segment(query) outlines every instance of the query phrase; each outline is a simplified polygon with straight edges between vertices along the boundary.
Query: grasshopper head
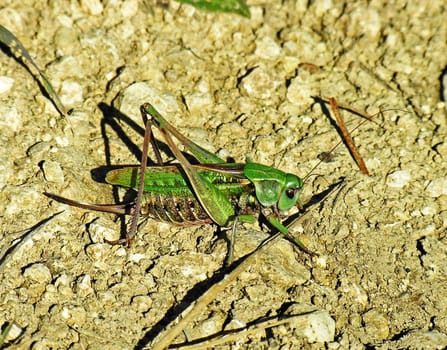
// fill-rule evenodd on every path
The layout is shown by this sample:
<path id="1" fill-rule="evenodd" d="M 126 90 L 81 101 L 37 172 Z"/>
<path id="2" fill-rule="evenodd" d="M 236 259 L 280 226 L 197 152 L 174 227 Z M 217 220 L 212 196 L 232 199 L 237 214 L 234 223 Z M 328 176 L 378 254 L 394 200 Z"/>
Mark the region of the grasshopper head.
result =
<path id="1" fill-rule="evenodd" d="M 296 175 L 285 173 L 277 169 L 256 163 L 247 163 L 244 168 L 244 175 L 252 182 L 255 187 L 256 196 L 261 205 L 265 207 L 270 207 L 275 206 L 281 211 L 287 211 L 295 205 L 298 199 L 303 186 L 303 180 Z"/>

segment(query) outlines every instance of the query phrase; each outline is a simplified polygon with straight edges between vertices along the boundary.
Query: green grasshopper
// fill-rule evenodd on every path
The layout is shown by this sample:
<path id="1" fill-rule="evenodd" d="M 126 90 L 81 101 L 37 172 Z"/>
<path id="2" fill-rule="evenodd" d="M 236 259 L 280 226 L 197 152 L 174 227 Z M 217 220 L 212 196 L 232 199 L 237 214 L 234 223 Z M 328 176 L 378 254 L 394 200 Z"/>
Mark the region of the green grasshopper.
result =
<path id="1" fill-rule="evenodd" d="M 138 190 L 135 202 L 119 204 L 92 204 L 80 202 L 47 193 L 45 195 L 60 202 L 81 208 L 119 214 L 131 214 L 132 218 L 126 238 L 112 243 L 125 243 L 129 246 L 134 240 L 138 227 L 139 215 L 160 221 L 181 225 L 190 225 L 214 223 L 222 227 L 230 227 L 236 224 L 237 220 L 252 222 L 256 213 L 260 213 L 272 227 L 294 242 L 299 248 L 311 255 L 315 254 L 306 248 L 300 240 L 291 238 L 288 230 L 281 222 L 281 214 L 299 204 L 298 200 L 304 184 L 303 180 L 297 176 L 268 166 L 252 162 L 248 158 L 246 163 L 227 163 L 222 159 L 191 141 L 180 133 L 150 104 L 146 103 L 141 106 L 141 113 L 146 125 L 141 165 L 133 167 L 126 167 L 109 171 L 105 179 L 107 183 L 131 188 Z M 160 130 L 167 144 L 179 163 L 171 165 L 163 165 L 159 149 L 155 141 L 152 129 L 153 125 Z M 200 163 L 192 165 L 173 142 L 173 135 Z M 152 144 L 158 165 L 147 168 L 148 143 Z"/>

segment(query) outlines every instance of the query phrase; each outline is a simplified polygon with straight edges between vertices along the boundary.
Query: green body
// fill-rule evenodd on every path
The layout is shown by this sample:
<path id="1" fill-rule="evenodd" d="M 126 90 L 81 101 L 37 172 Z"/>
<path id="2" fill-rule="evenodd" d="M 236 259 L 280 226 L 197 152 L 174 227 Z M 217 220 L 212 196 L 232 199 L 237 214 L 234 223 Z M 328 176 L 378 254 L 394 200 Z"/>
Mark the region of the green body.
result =
<path id="1" fill-rule="evenodd" d="M 179 225 L 189 225 L 211 223 L 212 220 L 202 206 L 192 190 L 179 165 L 170 165 L 168 166 L 154 166 L 147 169 L 145 173 L 142 200 L 142 206 L 140 212 L 141 216 L 148 216 L 154 219 Z M 246 179 L 206 169 L 198 168 L 197 171 L 203 180 L 224 194 L 233 207 L 238 209 L 240 215 L 252 214 L 259 209 L 259 204 L 255 198 L 253 185 Z M 105 179 L 109 184 L 123 186 L 137 190 L 139 181 L 140 167 L 127 167 L 108 172 Z M 225 164 L 232 167 L 233 171 L 239 171 L 243 168 L 244 164 Z"/>

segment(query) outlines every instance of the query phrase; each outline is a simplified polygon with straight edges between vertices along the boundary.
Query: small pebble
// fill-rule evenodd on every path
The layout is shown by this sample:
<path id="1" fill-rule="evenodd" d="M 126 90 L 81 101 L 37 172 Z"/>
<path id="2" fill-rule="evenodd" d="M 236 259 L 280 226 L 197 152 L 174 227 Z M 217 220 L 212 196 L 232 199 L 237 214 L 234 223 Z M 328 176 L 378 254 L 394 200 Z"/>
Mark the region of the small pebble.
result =
<path id="1" fill-rule="evenodd" d="M 400 170 L 392 173 L 388 175 L 387 180 L 387 184 L 389 187 L 396 188 L 402 188 L 407 185 L 410 181 L 411 179 L 411 175 L 409 171 L 405 170 Z"/>
<path id="2" fill-rule="evenodd" d="M 447 177 L 443 177 L 445 178 L 438 178 L 434 179 L 430 182 L 426 188 L 426 193 L 431 197 L 436 198 L 441 196 L 442 195 L 447 195 Z"/>
<path id="3" fill-rule="evenodd" d="M 262 99 L 266 99 L 270 98 L 281 82 L 274 79 L 271 73 L 266 69 L 261 67 L 257 67 L 250 72 L 247 76 L 242 79 L 241 87 L 244 93 L 249 96 L 253 98 Z"/>
<path id="4" fill-rule="evenodd" d="M 387 339 L 389 335 L 389 321 L 387 317 L 381 313 L 376 310 L 372 309 L 363 315 L 363 320 L 364 326 L 368 333 L 369 334 L 373 335 L 375 339 L 382 340 Z"/>
<path id="5" fill-rule="evenodd" d="M 137 264 L 143 259 L 147 256 L 146 255 L 141 253 L 130 253 L 128 257 L 128 259 L 129 261 Z"/>
<path id="6" fill-rule="evenodd" d="M 49 65 L 52 66 L 52 70 L 56 70 L 58 75 L 63 75 L 68 74 L 72 76 L 78 76 L 82 75 L 82 71 L 81 67 L 79 63 L 74 57 L 69 55 L 76 55 L 76 50 L 80 50 L 80 44 L 78 40 L 78 35 L 77 31 L 73 28 L 66 26 L 61 26 L 55 34 L 54 39 L 54 45 L 57 50 L 60 57 L 54 62 Z M 66 69 L 67 73 L 61 70 L 63 65 Z M 68 64 L 72 61 L 72 65 Z"/>
<path id="7" fill-rule="evenodd" d="M 382 28 L 382 19 L 378 11 L 374 9 L 370 8 L 359 8 L 351 13 L 351 31 L 358 33 L 365 34 L 368 36 L 373 38 L 378 36 Z"/>
<path id="8" fill-rule="evenodd" d="M 328 257 L 327 255 L 319 255 L 316 259 L 316 263 L 318 267 L 323 268 L 323 269 L 327 267 L 327 263 Z"/>
<path id="9" fill-rule="evenodd" d="M 146 312 L 152 307 L 153 301 L 151 297 L 147 295 L 138 295 L 134 297 L 133 296 L 131 304 L 135 306 L 136 306 L 137 310 L 142 313 Z"/>
<path id="10" fill-rule="evenodd" d="M 208 93 L 192 93 L 188 94 L 185 94 L 184 98 L 189 110 L 191 114 L 201 114 L 206 113 L 207 109 L 213 106 L 214 102 L 211 95 Z"/>
<path id="11" fill-rule="evenodd" d="M 83 298 L 91 294 L 94 294 L 94 289 L 92 288 L 91 279 L 90 275 L 86 274 L 86 275 L 81 276 L 78 280 L 76 284 L 76 291 L 77 295 Z"/>
<path id="12" fill-rule="evenodd" d="M 86 141 L 84 140 L 87 139 L 90 131 L 91 126 L 90 119 L 90 114 L 85 111 L 77 109 L 73 109 L 69 116 L 70 123 L 75 131 L 76 129 L 76 134 L 72 142 L 77 142 L 81 143 Z"/>
<path id="13" fill-rule="evenodd" d="M 421 208 L 421 212 L 423 216 L 433 216 L 439 213 L 439 209 L 436 203 L 431 203 Z"/>
<path id="14" fill-rule="evenodd" d="M 271 60 L 276 58 L 280 56 L 281 52 L 281 48 L 279 44 L 269 36 L 266 36 L 259 39 L 256 42 L 256 47 L 255 54 L 260 57 L 262 58 Z"/>
<path id="15" fill-rule="evenodd" d="M 48 74 L 53 80 L 60 81 L 64 81 L 70 78 L 74 80 L 80 79 L 86 74 L 79 61 L 79 60 L 72 56 L 65 55 L 52 62 L 47 69 Z M 62 48 L 65 43 L 58 43 Z M 70 40 L 70 38 L 65 38 L 66 40 Z M 59 40 L 64 40 L 63 38 Z M 73 45 L 73 42 L 70 43 Z"/>
<path id="16" fill-rule="evenodd" d="M 0 133 L 4 133 L 7 131 L 13 132 L 13 133 L 17 132 L 21 129 L 22 125 L 22 119 L 16 108 L 17 107 L 5 105 L 0 105 Z"/>
<path id="17" fill-rule="evenodd" d="M 110 257 L 110 245 L 106 243 L 95 243 L 88 246 L 87 246 L 86 250 L 87 256 L 95 262 L 95 263 L 104 261 L 109 255 Z"/>
<path id="18" fill-rule="evenodd" d="M 80 327 L 86 322 L 87 318 L 87 313 L 85 309 L 81 306 L 66 306 L 62 309 L 61 313 L 61 316 L 65 319 L 66 319 L 68 324 L 73 327 L 78 328 Z"/>
<path id="19" fill-rule="evenodd" d="M 52 276 L 50 271 L 48 267 L 45 265 L 41 263 L 36 263 L 26 268 L 23 274 L 25 278 L 30 279 L 35 282 L 42 284 L 47 284 L 52 280 Z"/>
<path id="20" fill-rule="evenodd" d="M 105 240 L 109 241 L 113 241 L 119 239 L 120 234 L 118 230 L 113 226 L 113 222 L 103 217 L 99 217 L 99 218 L 92 222 L 89 226 L 88 232 L 89 232 L 91 240 L 95 243 L 100 243 L 105 241 Z"/>
<path id="21" fill-rule="evenodd" d="M 163 94 L 150 86 L 149 84 L 142 82 L 137 82 L 122 91 L 114 102 L 114 107 L 121 111 L 123 113 L 130 117 L 140 125 L 141 121 L 140 106 L 146 102 L 150 102 L 163 116 L 177 114 L 180 110 L 174 95 L 168 94 Z"/>
<path id="22" fill-rule="evenodd" d="M 27 152 L 27 156 L 37 158 L 42 158 L 43 156 L 48 154 L 51 148 L 51 144 L 49 142 L 43 141 L 39 141 L 28 148 Z"/>
<path id="23" fill-rule="evenodd" d="M 44 174 L 45 179 L 50 182 L 53 182 L 59 184 L 63 184 L 64 182 L 64 174 L 59 163 L 54 161 L 48 160 L 50 161 L 44 161 L 42 165 L 42 169 Z"/>
<path id="24" fill-rule="evenodd" d="M 207 319 L 202 321 L 193 327 L 188 331 L 193 339 L 204 337 L 210 334 L 216 334 L 220 332 L 226 320 L 224 313 L 215 312 Z"/>
<path id="25" fill-rule="evenodd" d="M 0 14 L 1 24 L 6 28 L 12 33 L 19 34 L 17 33 L 22 33 L 24 25 L 26 26 L 28 25 L 23 23 L 22 14 L 25 15 L 22 11 L 17 11 L 12 8 L 17 6 L 10 2 L 10 7 L 5 6 L 8 2 L 4 2 L 0 10 Z M 26 24 L 26 19 L 25 22 Z"/>
<path id="26" fill-rule="evenodd" d="M 127 1 L 123 1 L 121 5 L 121 13 L 124 18 L 130 18 L 137 14 L 139 9 L 138 6 L 139 3 L 138 0 L 125 0 Z"/>
<path id="27" fill-rule="evenodd" d="M 13 85 L 14 81 L 15 80 L 11 78 L 6 76 L 0 76 L 0 94 L 1 94 L 9 90 L 10 90 Z"/>
<path id="28" fill-rule="evenodd" d="M 60 97 L 63 103 L 67 106 L 74 106 L 81 103 L 83 100 L 83 93 L 81 85 L 74 81 L 66 80 L 62 82 L 62 85 L 60 93 Z"/>
<path id="29" fill-rule="evenodd" d="M 80 2 L 81 6 L 85 12 L 86 11 L 89 14 L 93 15 L 97 15 L 101 14 L 103 10 L 103 6 L 100 0 L 81 0 Z"/>
<path id="30" fill-rule="evenodd" d="M 287 89 L 287 95 L 286 93 L 287 100 L 293 104 L 297 104 L 297 105 L 309 103 L 312 99 L 312 96 L 318 95 L 318 91 L 317 86 L 310 83 L 304 78 L 302 78 L 299 76 L 292 79 L 290 84 Z"/>
<path id="31" fill-rule="evenodd" d="M 301 334 L 306 337 L 310 343 L 320 342 L 318 343 L 330 342 L 334 340 L 335 334 L 335 323 L 334 319 L 330 316 L 328 312 L 324 311 L 317 311 L 304 315 L 298 316 L 294 319 L 292 318 L 290 323 L 290 327 L 295 328 L 299 334 Z"/>
<path id="32" fill-rule="evenodd" d="M 115 65 L 123 64 L 120 62 L 121 58 L 117 47 L 112 39 L 106 35 L 104 31 L 100 30 L 93 30 L 82 34 L 79 37 L 80 44 L 84 51 L 91 51 L 96 53 L 100 52 L 102 54 L 94 57 L 100 61 L 95 60 L 91 60 L 91 65 L 87 68 L 95 70 L 98 69 L 98 66 L 106 65 L 110 64 Z"/>

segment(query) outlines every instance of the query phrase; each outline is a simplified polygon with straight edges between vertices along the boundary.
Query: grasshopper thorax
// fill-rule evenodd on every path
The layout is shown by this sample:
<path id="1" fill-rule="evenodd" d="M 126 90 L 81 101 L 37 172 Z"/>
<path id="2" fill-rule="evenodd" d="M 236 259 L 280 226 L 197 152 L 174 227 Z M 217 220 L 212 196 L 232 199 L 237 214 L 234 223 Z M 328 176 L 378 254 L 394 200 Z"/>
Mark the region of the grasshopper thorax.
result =
<path id="1" fill-rule="evenodd" d="M 293 207 L 297 202 L 303 186 L 303 180 L 294 174 L 286 173 L 274 168 L 257 163 L 247 162 L 244 168 L 244 175 L 254 184 L 256 197 L 260 204 L 264 207 L 272 207 L 274 206 L 281 211 L 286 211 Z"/>

